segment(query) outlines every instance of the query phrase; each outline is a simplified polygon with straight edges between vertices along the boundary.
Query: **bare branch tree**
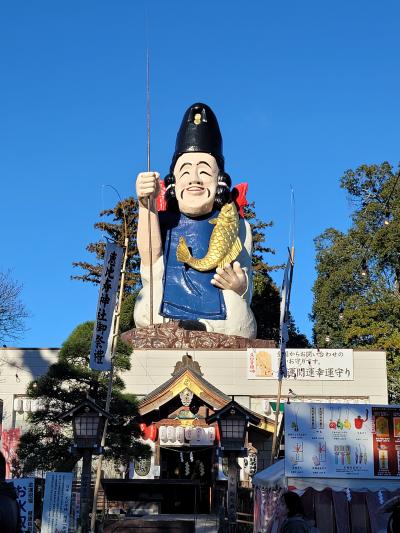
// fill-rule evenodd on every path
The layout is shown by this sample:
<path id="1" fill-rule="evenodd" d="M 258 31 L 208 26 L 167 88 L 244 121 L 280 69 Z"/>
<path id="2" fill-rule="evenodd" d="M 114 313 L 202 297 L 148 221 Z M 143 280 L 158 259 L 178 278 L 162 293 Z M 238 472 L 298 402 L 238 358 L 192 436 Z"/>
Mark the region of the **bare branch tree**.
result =
<path id="1" fill-rule="evenodd" d="M 0 342 L 19 339 L 26 330 L 25 325 L 25 320 L 29 315 L 24 305 L 20 299 L 22 289 L 22 285 L 15 281 L 11 277 L 10 272 L 0 272 Z"/>

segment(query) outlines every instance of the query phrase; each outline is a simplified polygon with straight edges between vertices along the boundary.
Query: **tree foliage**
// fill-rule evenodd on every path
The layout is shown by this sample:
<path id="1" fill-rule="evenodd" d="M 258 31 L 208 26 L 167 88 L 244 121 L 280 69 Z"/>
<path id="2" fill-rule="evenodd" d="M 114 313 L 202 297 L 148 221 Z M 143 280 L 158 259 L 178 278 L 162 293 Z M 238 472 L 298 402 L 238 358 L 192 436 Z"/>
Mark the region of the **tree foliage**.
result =
<path id="1" fill-rule="evenodd" d="M 22 435 L 18 453 L 24 474 L 30 473 L 36 469 L 56 471 L 73 468 L 78 458 L 69 451 L 72 444 L 71 423 L 60 420 L 62 414 L 85 399 L 87 394 L 100 406 L 104 408 L 107 393 L 108 373 L 95 371 L 89 368 L 90 348 L 94 322 L 87 322 L 78 326 L 64 343 L 60 351 L 58 361 L 49 368 L 47 373 L 29 385 L 27 393 L 30 398 L 39 398 L 43 404 L 41 409 L 28 415 L 32 426 Z M 124 392 L 124 383 L 119 374 L 130 367 L 130 346 L 118 340 L 115 362 L 115 367 L 110 412 L 117 421 L 109 425 L 104 455 L 126 465 L 131 458 L 146 454 L 148 449 L 135 440 L 140 434 L 140 429 L 133 419 L 137 413 L 137 402 L 134 396 Z"/>
<path id="2" fill-rule="evenodd" d="M 251 305 L 257 324 L 257 337 L 267 339 L 279 340 L 279 323 L 280 295 L 279 290 L 276 286 L 271 277 L 270 272 L 282 268 L 282 265 L 271 265 L 266 262 L 266 254 L 275 254 L 275 250 L 266 245 L 266 229 L 272 226 L 272 221 L 266 222 L 256 219 L 255 206 L 255 202 L 251 202 L 245 209 L 245 217 L 251 226 L 252 231 L 253 243 L 252 263 L 253 271 L 253 296 Z"/>
<path id="3" fill-rule="evenodd" d="M 12 279 L 10 272 L 0 272 L 0 341 L 5 342 L 18 339 L 25 331 L 25 320 L 28 316 L 28 313 L 20 298 L 22 287 L 20 284 Z"/>
<path id="4" fill-rule="evenodd" d="M 140 276 L 139 271 L 140 263 L 136 240 L 138 212 L 138 201 L 132 197 L 119 201 L 113 209 L 108 209 L 99 213 L 102 219 L 94 224 L 94 227 L 102 232 L 108 238 L 124 246 L 125 232 L 124 216 L 126 221 L 127 234 L 129 242 L 129 248 L 124 289 L 125 293 L 132 294 L 136 294 L 140 286 Z M 96 262 L 92 263 L 85 261 L 74 262 L 72 266 L 82 269 L 82 273 L 72 276 L 72 279 L 98 284 L 100 281 L 106 245 L 104 238 L 94 243 L 91 243 L 86 247 L 87 251 L 95 256 Z"/>
<path id="5" fill-rule="evenodd" d="M 388 355 L 389 391 L 391 400 L 400 400 L 399 374 L 397 370 L 400 360 L 400 223 L 399 219 L 400 203 L 400 172 L 395 170 L 389 163 L 385 162 L 380 165 L 362 165 L 355 170 L 348 170 L 341 179 L 341 187 L 348 192 L 353 210 L 351 227 L 344 233 L 330 227 L 315 239 L 317 278 L 314 285 L 314 299 L 312 315 L 314 322 L 314 341 L 319 346 L 324 346 L 329 337 L 329 346 L 387 350 Z"/>

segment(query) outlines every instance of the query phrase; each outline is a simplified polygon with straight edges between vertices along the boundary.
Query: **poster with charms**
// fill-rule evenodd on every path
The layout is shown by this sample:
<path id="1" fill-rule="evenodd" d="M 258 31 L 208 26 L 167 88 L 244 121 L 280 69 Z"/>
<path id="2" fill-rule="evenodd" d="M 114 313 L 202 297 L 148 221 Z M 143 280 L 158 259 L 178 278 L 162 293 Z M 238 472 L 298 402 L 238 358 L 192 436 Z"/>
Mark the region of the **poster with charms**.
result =
<path id="1" fill-rule="evenodd" d="M 285 475 L 291 477 L 370 478 L 374 477 L 373 441 L 372 436 L 372 406 L 363 404 L 345 404 L 305 403 L 295 402 L 285 405 Z"/>

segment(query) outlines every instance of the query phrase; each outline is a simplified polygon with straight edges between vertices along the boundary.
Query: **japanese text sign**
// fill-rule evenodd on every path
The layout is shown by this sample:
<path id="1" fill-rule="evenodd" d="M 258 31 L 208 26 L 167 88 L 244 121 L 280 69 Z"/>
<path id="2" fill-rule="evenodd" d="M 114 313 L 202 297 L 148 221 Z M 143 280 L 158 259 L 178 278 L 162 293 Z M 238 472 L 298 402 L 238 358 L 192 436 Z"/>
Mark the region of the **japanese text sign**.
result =
<path id="1" fill-rule="evenodd" d="M 55 473 L 49 472 L 46 474 L 45 491 L 43 504 L 42 523 L 41 533 L 68 533 L 69 523 L 72 485 L 73 473 Z"/>
<path id="2" fill-rule="evenodd" d="M 32 533 L 34 530 L 34 478 L 18 478 L 11 481 L 10 482 L 14 485 L 17 495 L 20 510 L 21 524 L 21 533 Z"/>
<path id="3" fill-rule="evenodd" d="M 287 379 L 318 381 L 351 381 L 354 379 L 353 372 L 353 350 L 349 349 L 286 349 Z M 279 371 L 279 349 L 261 348 L 251 348 L 247 350 L 247 379 L 277 379 Z"/>
<path id="4" fill-rule="evenodd" d="M 93 333 L 90 358 L 90 367 L 95 370 L 106 371 L 111 369 L 111 354 L 113 331 L 113 318 L 116 302 L 124 250 L 118 244 L 107 242 L 103 268 L 99 292 L 99 297 L 97 309 L 96 320 Z"/>

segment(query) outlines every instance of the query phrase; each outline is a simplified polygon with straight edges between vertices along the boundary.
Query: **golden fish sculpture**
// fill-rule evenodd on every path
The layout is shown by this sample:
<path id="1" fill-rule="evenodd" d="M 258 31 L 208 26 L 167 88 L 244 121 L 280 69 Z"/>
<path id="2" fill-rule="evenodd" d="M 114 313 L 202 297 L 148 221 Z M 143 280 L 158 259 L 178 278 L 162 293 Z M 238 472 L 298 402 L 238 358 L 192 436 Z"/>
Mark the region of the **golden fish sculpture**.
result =
<path id="1" fill-rule="evenodd" d="M 236 207 L 234 203 L 230 203 L 223 206 L 217 218 L 211 219 L 209 223 L 215 225 L 211 235 L 208 250 L 206 254 L 203 258 L 193 258 L 185 241 L 184 237 L 180 237 L 176 253 L 178 261 L 182 262 L 199 271 L 208 271 L 218 267 L 224 268 L 228 264 L 236 259 L 242 249 L 242 244 L 238 236 L 239 232 L 239 218 Z"/>

